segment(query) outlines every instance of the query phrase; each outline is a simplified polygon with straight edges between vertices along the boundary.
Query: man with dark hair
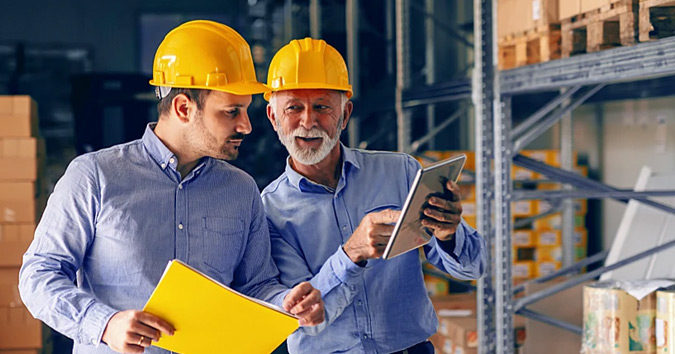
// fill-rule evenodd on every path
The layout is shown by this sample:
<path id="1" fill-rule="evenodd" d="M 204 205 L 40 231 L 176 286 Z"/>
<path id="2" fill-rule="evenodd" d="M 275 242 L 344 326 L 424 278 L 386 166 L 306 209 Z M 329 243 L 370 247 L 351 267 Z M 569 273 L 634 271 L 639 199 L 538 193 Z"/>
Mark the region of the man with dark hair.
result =
<path id="1" fill-rule="evenodd" d="M 142 139 L 76 157 L 57 184 L 35 233 L 35 238 L 25 255 L 20 274 L 20 293 L 27 307 L 34 316 L 75 341 L 74 353 L 143 353 L 167 353 L 162 349 L 150 346 L 163 335 L 172 335 L 175 328 L 162 319 L 140 310 L 157 284 L 169 260 L 179 259 L 222 283 L 243 293 L 275 304 L 298 316 L 300 326 L 312 326 L 323 322 L 324 311 L 320 293 L 306 281 L 289 290 L 278 282 L 278 271 L 271 258 L 268 228 L 257 186 L 249 175 L 225 162 L 236 158 L 243 138 L 252 131 L 247 112 L 253 95 L 266 90 L 256 79 L 248 45 L 238 33 L 224 25 L 208 21 L 191 21 L 176 28 L 167 35 L 157 50 L 151 84 L 158 88 L 160 121 L 149 125 Z"/>

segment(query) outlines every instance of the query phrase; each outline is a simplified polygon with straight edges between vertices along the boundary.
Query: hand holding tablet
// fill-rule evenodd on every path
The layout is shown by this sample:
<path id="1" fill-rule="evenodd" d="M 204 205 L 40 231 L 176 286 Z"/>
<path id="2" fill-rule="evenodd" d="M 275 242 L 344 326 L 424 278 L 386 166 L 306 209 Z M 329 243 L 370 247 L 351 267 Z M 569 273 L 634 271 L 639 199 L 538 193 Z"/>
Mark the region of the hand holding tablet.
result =
<path id="1" fill-rule="evenodd" d="M 384 259 L 389 259 L 426 244 L 430 242 L 434 234 L 441 240 L 446 239 L 453 234 L 459 222 L 459 216 L 461 212 L 461 204 L 457 210 L 460 200 L 455 200 L 458 193 L 454 193 L 453 189 L 458 187 L 454 184 L 450 183 L 451 189 L 447 187 L 449 180 L 456 183 L 466 160 L 466 155 L 460 155 L 419 170 L 413 183 L 407 198 L 382 257 Z M 425 216 L 424 209 L 429 210 Z M 453 211 L 459 212 L 453 216 Z"/>

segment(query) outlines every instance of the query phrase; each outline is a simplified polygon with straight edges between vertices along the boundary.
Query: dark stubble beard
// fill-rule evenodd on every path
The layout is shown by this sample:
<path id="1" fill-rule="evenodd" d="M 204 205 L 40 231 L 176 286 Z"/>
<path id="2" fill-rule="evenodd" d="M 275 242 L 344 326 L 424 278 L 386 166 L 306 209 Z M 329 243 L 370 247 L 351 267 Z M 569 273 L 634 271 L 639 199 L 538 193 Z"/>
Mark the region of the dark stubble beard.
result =
<path id="1" fill-rule="evenodd" d="M 189 145 L 193 150 L 198 151 L 200 155 L 207 156 L 218 159 L 227 160 L 235 160 L 238 156 L 239 152 L 238 148 L 230 147 L 224 141 L 221 145 L 217 140 L 208 130 L 204 124 L 204 114 L 202 110 L 199 110 L 196 114 L 194 127 L 185 133 L 185 138 Z M 236 133 L 227 139 L 244 139 L 245 134 Z"/>

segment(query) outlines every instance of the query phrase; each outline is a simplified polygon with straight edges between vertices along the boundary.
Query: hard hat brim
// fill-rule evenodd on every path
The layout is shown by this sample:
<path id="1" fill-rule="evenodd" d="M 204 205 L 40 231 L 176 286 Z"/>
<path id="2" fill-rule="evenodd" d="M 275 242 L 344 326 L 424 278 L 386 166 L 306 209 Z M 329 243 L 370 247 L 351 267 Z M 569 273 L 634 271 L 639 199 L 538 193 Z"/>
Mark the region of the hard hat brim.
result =
<path id="1" fill-rule="evenodd" d="M 275 90 L 268 87 L 263 94 L 263 98 L 268 102 L 272 93 L 292 90 L 311 89 L 321 89 L 338 91 L 343 92 L 347 95 L 347 98 L 351 98 L 352 94 L 351 85 L 349 85 L 348 89 L 343 86 L 331 85 L 323 83 L 318 83 L 314 84 L 310 83 L 306 83 L 304 84 L 300 84 L 286 85 L 281 89 L 277 89 Z"/>
<path id="2" fill-rule="evenodd" d="M 265 84 L 258 82 L 237 83 L 220 86 L 210 86 L 188 85 L 162 84 L 159 84 L 150 79 L 149 84 L 153 86 L 162 86 L 175 88 L 198 89 L 212 90 L 224 92 L 236 95 L 248 95 L 261 94 L 271 90 Z"/>

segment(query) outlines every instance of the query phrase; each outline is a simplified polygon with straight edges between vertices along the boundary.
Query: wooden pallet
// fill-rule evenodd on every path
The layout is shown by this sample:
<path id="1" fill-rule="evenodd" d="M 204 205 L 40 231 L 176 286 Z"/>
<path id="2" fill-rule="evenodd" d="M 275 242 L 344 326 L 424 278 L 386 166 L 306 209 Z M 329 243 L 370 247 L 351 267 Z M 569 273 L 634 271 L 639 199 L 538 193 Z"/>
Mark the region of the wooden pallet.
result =
<path id="1" fill-rule="evenodd" d="M 589 52 L 593 52 L 617 46 L 626 46 L 635 44 L 637 38 L 639 5 L 638 0 L 620 0 L 589 12 L 583 13 L 561 21 L 561 57 L 568 57 L 572 55 Z"/>
<path id="2" fill-rule="evenodd" d="M 645 42 L 675 35 L 675 0 L 640 0 L 639 5 L 639 38 L 640 42 Z"/>
<path id="3" fill-rule="evenodd" d="M 547 24 L 522 33 L 508 35 L 499 40 L 499 70 L 505 70 L 526 65 L 534 64 L 560 58 L 561 57 L 560 44 L 560 24 Z"/>

